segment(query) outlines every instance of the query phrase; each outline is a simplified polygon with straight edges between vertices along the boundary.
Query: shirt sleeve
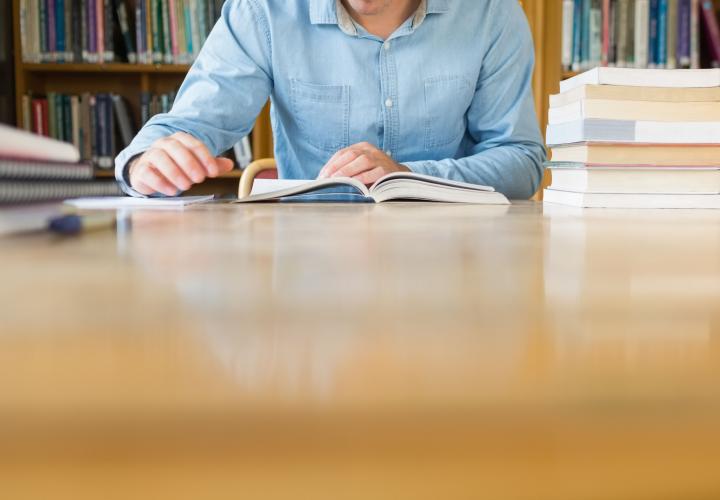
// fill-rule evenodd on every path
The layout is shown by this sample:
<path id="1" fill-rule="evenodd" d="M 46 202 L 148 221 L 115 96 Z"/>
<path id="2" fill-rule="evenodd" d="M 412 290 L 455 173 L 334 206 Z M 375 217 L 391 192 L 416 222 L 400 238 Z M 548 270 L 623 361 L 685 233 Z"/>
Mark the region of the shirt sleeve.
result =
<path id="1" fill-rule="evenodd" d="M 130 187 L 127 176 L 127 166 L 130 160 L 148 149 L 155 140 L 179 132 L 184 132 L 192 135 L 204 143 L 213 155 L 220 154 L 250 132 L 254 122 L 267 101 L 272 89 L 271 56 L 271 40 L 267 19 L 256 0 L 228 0 L 223 6 L 220 19 L 214 27 L 179 90 L 170 112 L 154 116 L 142 129 L 127 148 L 115 158 L 115 176 L 124 192 L 133 196 L 143 196 Z"/>
<path id="2" fill-rule="evenodd" d="M 511 199 L 526 199 L 533 195 L 539 186 L 543 176 L 543 165 L 546 155 L 535 112 L 531 85 L 534 60 L 534 50 L 528 23 L 518 1 L 497 0 L 495 4 L 495 14 L 490 18 L 498 21 L 492 24 L 498 28 L 491 38 L 486 52 L 474 98 L 467 113 L 468 125 L 468 144 L 466 148 L 467 156 L 463 158 L 434 161 L 419 161 L 404 163 L 411 171 L 444 178 L 491 186 Z"/>

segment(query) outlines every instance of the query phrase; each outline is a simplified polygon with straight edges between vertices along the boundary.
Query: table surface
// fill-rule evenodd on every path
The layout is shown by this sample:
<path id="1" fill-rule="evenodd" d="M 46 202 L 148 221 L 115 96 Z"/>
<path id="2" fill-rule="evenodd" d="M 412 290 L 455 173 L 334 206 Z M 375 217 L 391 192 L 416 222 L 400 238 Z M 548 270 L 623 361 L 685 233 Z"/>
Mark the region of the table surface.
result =
<path id="1" fill-rule="evenodd" d="M 527 202 L 507 207 L 429 204 L 333 205 L 311 204 L 211 205 L 178 210 L 121 212 L 117 229 L 69 238 L 30 234 L 0 238 L 0 450 L 0 481 L 11 498 L 233 498 L 369 498 L 620 499 L 719 498 L 720 487 L 720 211 L 583 210 Z"/>

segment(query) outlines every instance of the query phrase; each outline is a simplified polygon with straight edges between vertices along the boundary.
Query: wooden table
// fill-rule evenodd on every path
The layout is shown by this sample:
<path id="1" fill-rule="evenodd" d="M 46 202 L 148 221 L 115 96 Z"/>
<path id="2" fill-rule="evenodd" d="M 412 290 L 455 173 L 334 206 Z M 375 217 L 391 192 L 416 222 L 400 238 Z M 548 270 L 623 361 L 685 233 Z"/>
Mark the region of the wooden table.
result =
<path id="1" fill-rule="evenodd" d="M 0 496 L 4 499 L 181 499 L 188 498 L 299 499 L 712 499 L 720 497 L 720 211 L 584 211 L 527 203 L 509 208 L 418 204 L 204 206 L 181 211 L 139 211 L 122 213 L 118 229 L 63 239 L 41 233 L 0 239 Z"/>

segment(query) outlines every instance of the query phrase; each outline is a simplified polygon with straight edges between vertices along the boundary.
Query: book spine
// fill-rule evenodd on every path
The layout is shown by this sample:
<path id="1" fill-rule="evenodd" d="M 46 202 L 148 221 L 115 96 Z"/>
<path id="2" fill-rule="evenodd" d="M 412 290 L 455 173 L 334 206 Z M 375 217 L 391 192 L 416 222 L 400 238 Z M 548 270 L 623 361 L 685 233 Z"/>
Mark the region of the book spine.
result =
<path id="1" fill-rule="evenodd" d="M 658 56 L 657 50 L 658 48 L 658 26 L 659 4 L 660 0 L 650 0 L 649 23 L 648 61 L 648 68 L 657 68 Z"/>
<path id="2" fill-rule="evenodd" d="M 135 4 L 135 39 L 136 57 L 138 63 L 143 63 L 144 61 L 142 38 L 142 30 L 143 8 L 144 2 L 138 0 Z"/>
<path id="3" fill-rule="evenodd" d="M 198 54 L 206 39 L 208 33 L 208 29 L 207 27 L 208 21 L 206 17 L 206 9 L 205 4 L 206 0 L 195 0 L 197 4 L 198 20 L 198 25 L 199 37 L 197 49 Z"/>
<path id="4" fill-rule="evenodd" d="M 679 0 L 678 5 L 678 21 L 677 44 L 677 48 L 676 53 L 677 63 L 680 68 L 688 68 L 690 65 L 690 0 Z"/>
<path id="5" fill-rule="evenodd" d="M 81 0 L 72 0 L 71 13 L 72 35 L 72 52 L 71 50 L 70 60 L 77 63 L 82 61 L 82 39 L 81 4 Z"/>
<path id="6" fill-rule="evenodd" d="M 582 10 L 583 0 L 574 0 L 573 31 L 573 38 L 572 45 L 573 49 L 572 62 L 572 71 L 578 71 L 581 69 L 582 55 Z"/>
<path id="7" fill-rule="evenodd" d="M 83 161 L 92 161 L 92 143 L 91 132 L 92 134 L 91 122 L 90 93 L 83 93 L 80 101 L 81 123 L 81 153 Z"/>
<path id="8" fill-rule="evenodd" d="M 56 126 L 56 121 L 55 92 L 48 92 L 46 97 L 48 112 L 48 117 L 47 126 L 48 136 L 52 138 L 57 139 Z"/>
<path id="9" fill-rule="evenodd" d="M 89 54 L 89 34 L 88 17 L 89 11 L 88 4 L 87 0 L 80 0 L 81 10 L 81 20 L 82 42 L 82 47 L 81 52 L 82 58 L 82 62 L 89 62 L 90 57 Z"/>
<path id="10" fill-rule="evenodd" d="M 573 36 L 574 14 L 574 0 L 563 0 L 563 19 L 562 48 L 562 60 L 561 62 L 564 69 L 568 70 L 572 68 L 573 50 Z"/>
<path id="11" fill-rule="evenodd" d="M 96 16 L 95 20 L 96 26 L 97 60 L 101 63 L 105 61 L 105 27 L 104 4 L 104 0 L 96 0 Z"/>
<path id="12" fill-rule="evenodd" d="M 178 52 L 178 48 L 177 21 L 175 0 L 167 0 L 169 21 L 170 34 L 171 52 L 172 55 L 171 60 L 172 63 L 177 64 L 179 63 Z"/>
<path id="13" fill-rule="evenodd" d="M 49 39 L 47 8 L 47 0 L 38 0 L 39 20 L 40 55 L 40 62 L 44 62 L 48 61 L 48 37 Z"/>
<path id="14" fill-rule="evenodd" d="M 115 0 L 114 5 L 115 10 L 120 31 L 128 62 L 132 63 L 136 63 L 136 57 L 129 25 L 127 10 L 123 0 Z"/>
<path id="15" fill-rule="evenodd" d="M 610 22 L 611 18 L 610 5 L 610 0 L 602 0 L 601 9 L 601 32 L 602 30 L 601 39 L 601 49 L 600 64 L 603 66 L 608 66 L 610 49 Z"/>
<path id="16" fill-rule="evenodd" d="M 216 20 L 214 10 L 214 0 L 204 0 L 206 10 L 206 14 L 208 23 L 208 31 L 207 35 L 209 35 L 213 28 Z M 572 19 L 574 16 L 574 12 L 572 17 L 571 15 L 571 26 L 573 23 Z M 573 1 L 573 13 L 574 9 L 575 2 Z"/>
<path id="17" fill-rule="evenodd" d="M 97 63 L 97 36 L 96 31 L 97 27 L 96 20 L 97 17 L 96 12 L 96 0 L 87 0 L 88 12 L 87 24 L 88 30 L 88 62 Z"/>
<path id="18" fill-rule="evenodd" d="M 143 126 L 149 121 L 150 117 L 150 108 L 149 110 L 150 102 L 150 96 L 149 92 L 143 91 L 141 94 L 140 99 L 141 121 L 141 126 Z"/>
<path id="19" fill-rule="evenodd" d="M 62 102 L 63 111 L 62 115 L 63 125 L 63 141 L 71 143 L 72 141 L 72 117 L 71 100 L 69 95 L 63 95 Z"/>
<path id="20" fill-rule="evenodd" d="M 56 44 L 54 60 L 61 62 L 64 60 L 65 48 L 65 29 L 64 0 L 55 0 L 55 20 Z"/>
<path id="21" fill-rule="evenodd" d="M 160 37 L 160 23 L 161 19 L 158 14 L 159 12 L 159 0 L 151 0 L 150 4 L 151 8 L 151 29 L 152 45 L 153 49 L 152 54 L 152 59 L 154 63 L 158 63 L 162 62 L 162 57 Z"/>
<path id="22" fill-rule="evenodd" d="M 634 67 L 635 63 L 635 17 L 636 9 L 635 0 L 628 0 L 628 14 L 626 42 L 625 59 L 625 63 L 626 67 Z"/>
<path id="23" fill-rule="evenodd" d="M 618 0 L 610 0 L 610 10 L 609 43 L 608 66 L 617 66 L 618 56 L 618 44 L 620 24 L 619 23 L 619 15 Z"/>
<path id="24" fill-rule="evenodd" d="M 186 45 L 187 57 L 187 62 L 190 63 L 193 59 L 194 53 L 192 24 L 191 20 L 192 14 L 190 7 L 191 0 L 184 0 L 183 3 L 184 10 L 185 32 Z"/>
<path id="25" fill-rule="evenodd" d="M 705 29 L 712 66 L 717 68 L 720 64 L 720 31 L 714 9 L 713 1 L 709 0 L 702 0 L 701 4 L 702 14 L 702 18 Z"/>
<path id="26" fill-rule="evenodd" d="M 184 15 L 183 0 L 174 0 L 176 8 L 176 19 L 178 47 L 178 62 L 181 63 L 187 62 L 185 61 L 186 53 L 186 46 L 184 34 L 184 25 L 185 27 L 184 19 Z"/>
<path id="27" fill-rule="evenodd" d="M 173 56 L 172 37 L 170 25 L 170 12 L 168 0 L 161 0 L 162 18 L 163 51 L 164 55 L 163 60 L 166 64 L 171 64 L 173 61 Z"/>
<path id="28" fill-rule="evenodd" d="M 41 109 L 42 113 L 41 120 L 41 130 L 43 131 L 43 135 L 48 136 L 46 137 L 51 137 L 50 132 L 49 108 L 49 104 L 47 99 L 41 99 Z"/>
<path id="29" fill-rule="evenodd" d="M 113 62 L 115 58 L 114 35 L 113 24 L 113 8 L 112 10 L 111 0 L 103 0 L 104 24 L 104 62 Z"/>
<path id="30" fill-rule="evenodd" d="M 75 95 L 70 97 L 71 117 L 71 128 L 72 132 L 71 135 L 73 144 L 78 151 L 82 150 L 81 149 L 80 132 L 80 114 L 79 97 Z"/>
<path id="31" fill-rule="evenodd" d="M 57 48 L 56 33 L 57 25 L 55 0 L 47 0 L 47 17 L 48 49 L 47 56 L 49 61 L 55 61 Z"/>
<path id="32" fill-rule="evenodd" d="M 667 0 L 658 0 L 658 14 L 656 42 L 657 42 L 656 55 L 656 67 L 661 68 L 665 68 L 667 63 L 667 26 L 668 22 L 667 18 L 668 14 L 668 5 Z"/>
<path id="33" fill-rule="evenodd" d="M 582 38 L 581 61 L 580 67 L 584 70 L 590 68 L 590 58 L 591 48 L 590 34 L 591 16 L 590 14 L 591 0 L 583 0 L 582 13 Z"/>
<path id="34" fill-rule="evenodd" d="M 97 100 L 95 95 L 90 94 L 89 99 L 89 107 L 90 129 L 89 138 L 90 136 L 90 146 L 91 154 L 90 158 L 93 164 L 97 166 L 98 158 L 98 138 L 97 129 L 98 125 L 97 120 Z"/>
<path id="35" fill-rule="evenodd" d="M 189 0 L 189 10 L 190 28 L 192 35 L 192 46 L 190 51 L 193 60 L 196 58 L 200 48 L 200 32 L 198 19 L 198 15 L 197 0 Z"/>
<path id="36" fill-rule="evenodd" d="M 150 64 L 153 62 L 153 56 L 154 50 L 152 36 L 152 26 L 153 10 L 152 6 L 153 4 L 153 0 L 137 0 L 145 2 L 145 30 L 146 56 L 145 54 L 146 62 Z"/>
<path id="37" fill-rule="evenodd" d="M 28 28 L 28 20 L 29 16 L 28 9 L 28 0 L 20 0 L 19 6 L 20 28 L 21 52 L 23 62 L 30 62 L 31 58 L 29 55 Z"/>
<path id="38" fill-rule="evenodd" d="M 31 97 L 28 95 L 22 95 L 22 100 L 23 129 L 31 133 L 33 130 L 32 124 L 33 112 L 31 108 Z"/>
<path id="39" fill-rule="evenodd" d="M 700 0 L 691 0 L 691 11 L 690 15 L 691 21 L 691 37 L 690 41 L 691 55 L 691 68 L 696 69 L 700 68 Z"/>
<path id="40" fill-rule="evenodd" d="M 640 68 L 645 68 L 648 64 L 648 45 L 649 40 L 648 36 L 649 18 L 649 0 L 636 0 L 635 29 L 635 67 Z"/>
<path id="41" fill-rule="evenodd" d="M 65 49 L 64 60 L 67 62 L 73 62 L 74 48 L 73 44 L 74 40 L 74 29 L 72 16 L 73 6 L 78 0 L 65 0 L 64 8 L 65 22 Z"/>
<path id="42" fill-rule="evenodd" d="M 117 153 L 116 138 L 115 119 L 114 115 L 115 115 L 112 102 L 112 96 L 106 93 L 105 98 L 106 120 L 107 120 L 106 127 L 106 135 L 107 133 L 106 141 L 108 147 L 105 162 L 105 168 L 112 168 L 113 164 L 113 159 Z"/>
<path id="43" fill-rule="evenodd" d="M 627 41 L 629 32 L 628 31 L 628 22 L 629 18 L 628 14 L 629 2 L 628 0 L 618 0 L 618 34 L 616 54 L 616 65 L 619 67 L 625 67 L 626 63 Z"/>
<path id="44" fill-rule="evenodd" d="M 45 136 L 46 135 L 45 131 L 43 127 L 43 108 L 41 99 L 33 99 L 31 102 L 33 115 L 32 116 L 32 131 L 37 134 Z"/>
<path id="45" fill-rule="evenodd" d="M 55 116 L 56 124 L 55 122 L 56 139 L 62 141 L 66 141 L 65 128 L 65 116 L 64 95 L 58 94 L 55 98 L 54 102 L 55 108 Z"/>
<path id="46" fill-rule="evenodd" d="M 667 18 L 666 41 L 667 58 L 666 67 L 669 69 L 673 69 L 677 68 L 677 38 L 679 25 L 678 24 L 678 0 L 668 0 L 667 9 Z"/>
<path id="47" fill-rule="evenodd" d="M 593 0 L 590 16 L 590 31 L 589 35 L 590 39 L 590 59 L 589 63 L 590 67 L 600 66 L 602 62 L 602 54 L 603 36 L 602 32 L 603 28 L 601 0 Z"/>

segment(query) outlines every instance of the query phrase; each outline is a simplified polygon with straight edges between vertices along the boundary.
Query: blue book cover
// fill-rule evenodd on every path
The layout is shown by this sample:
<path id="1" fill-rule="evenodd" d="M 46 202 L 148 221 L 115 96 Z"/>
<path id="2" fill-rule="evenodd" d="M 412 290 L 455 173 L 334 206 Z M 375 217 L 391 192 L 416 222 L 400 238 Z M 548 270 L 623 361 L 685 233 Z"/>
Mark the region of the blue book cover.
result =
<path id="1" fill-rule="evenodd" d="M 659 0 L 658 9 L 657 36 L 657 58 L 656 62 L 658 67 L 665 68 L 667 65 L 667 37 L 668 29 L 667 25 L 668 13 L 668 0 Z"/>
<path id="2" fill-rule="evenodd" d="M 64 6 L 65 0 L 56 0 L 55 4 L 56 10 L 55 21 L 56 19 L 56 51 L 58 55 L 58 60 L 60 61 L 64 60 L 64 54 L 66 49 L 65 30 L 65 8 Z"/>
<path id="3" fill-rule="evenodd" d="M 658 24 L 659 0 L 650 0 L 649 17 L 649 29 L 648 64 L 649 69 L 657 66 L 658 58 L 657 50 L 658 48 Z"/>
<path id="4" fill-rule="evenodd" d="M 582 59 L 582 13 L 583 0 L 574 0 L 573 32 L 573 49 L 572 66 L 575 71 L 580 70 Z"/>
<path id="5" fill-rule="evenodd" d="M 678 18 L 678 22 L 677 57 L 679 66 L 682 68 L 690 66 L 690 26 L 691 0 L 679 0 Z"/>
<path id="6" fill-rule="evenodd" d="M 581 69 L 588 69 L 590 62 L 590 54 L 591 50 L 590 45 L 590 38 L 589 34 L 590 30 L 590 22 L 591 0 L 583 0 L 582 11 L 582 25 L 581 32 L 582 30 L 581 59 Z"/>

